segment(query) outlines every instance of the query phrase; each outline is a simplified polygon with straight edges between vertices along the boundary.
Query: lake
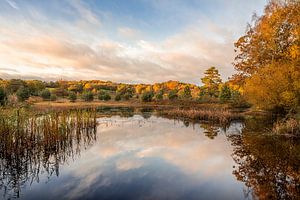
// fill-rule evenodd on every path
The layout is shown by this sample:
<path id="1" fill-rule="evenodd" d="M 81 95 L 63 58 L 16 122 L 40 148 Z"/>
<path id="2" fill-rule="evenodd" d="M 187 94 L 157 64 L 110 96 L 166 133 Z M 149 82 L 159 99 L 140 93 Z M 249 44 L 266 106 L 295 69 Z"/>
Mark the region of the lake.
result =
<path id="1" fill-rule="evenodd" d="M 268 120 L 262 119 L 250 119 L 243 121 L 234 121 L 229 124 L 223 125 L 214 124 L 207 122 L 193 122 L 163 118 L 150 110 L 139 111 L 120 109 L 99 110 L 97 117 L 97 126 L 93 129 L 56 142 L 55 149 L 24 147 L 8 154 L 3 148 L 0 153 L 0 194 L 3 199 L 13 198 L 28 199 L 296 199 L 300 197 L 299 193 L 300 189 L 299 179 L 300 175 L 300 142 L 293 139 L 285 139 L 264 134 L 269 126 Z M 4 148 L 5 144 L 0 145 Z"/>

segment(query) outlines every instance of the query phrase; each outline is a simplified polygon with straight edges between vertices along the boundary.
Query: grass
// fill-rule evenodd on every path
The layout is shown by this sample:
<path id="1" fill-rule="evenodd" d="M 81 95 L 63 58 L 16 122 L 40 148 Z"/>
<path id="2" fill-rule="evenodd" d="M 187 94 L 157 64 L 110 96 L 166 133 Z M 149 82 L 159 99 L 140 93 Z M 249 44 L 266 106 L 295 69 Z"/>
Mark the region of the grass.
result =
<path id="1" fill-rule="evenodd" d="M 300 120 L 293 118 L 289 118 L 289 119 L 282 121 L 280 121 L 274 124 L 272 132 L 276 134 L 286 135 L 287 136 L 300 137 Z"/>
<path id="2" fill-rule="evenodd" d="M 26 109 L 0 109 L 0 169 L 2 169 L 0 176 L 0 191 L 5 185 L 5 191 L 4 198 L 6 194 L 8 198 L 18 198 L 22 187 L 27 182 L 39 181 L 39 176 L 42 172 L 50 175 L 55 172 L 58 176 L 60 164 L 67 162 L 68 158 L 72 158 L 80 152 L 80 146 L 88 147 L 96 140 L 96 113 L 95 109 L 81 110 L 57 111 L 42 113 Z"/>
<path id="3" fill-rule="evenodd" d="M 195 120 L 202 120 L 211 121 L 219 123 L 227 123 L 232 121 L 233 120 L 242 119 L 242 118 L 241 114 L 229 111 L 228 109 L 170 109 L 172 110 L 168 110 L 162 111 L 162 115 L 169 116 L 167 117 L 181 118 Z"/>

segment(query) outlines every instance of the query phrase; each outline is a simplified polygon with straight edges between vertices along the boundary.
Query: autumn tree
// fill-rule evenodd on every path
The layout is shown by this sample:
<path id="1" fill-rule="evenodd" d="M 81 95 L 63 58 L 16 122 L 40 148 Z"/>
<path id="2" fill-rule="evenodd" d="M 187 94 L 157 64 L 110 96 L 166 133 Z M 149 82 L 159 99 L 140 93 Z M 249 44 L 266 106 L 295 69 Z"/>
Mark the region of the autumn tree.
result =
<path id="1" fill-rule="evenodd" d="M 206 70 L 205 75 L 201 80 L 204 85 L 203 88 L 205 93 L 212 97 L 216 97 L 218 96 L 218 92 L 219 86 L 220 85 L 222 81 L 220 77 L 220 75 L 218 71 L 215 67 L 210 67 L 210 68 Z"/>
<path id="2" fill-rule="evenodd" d="M 28 88 L 23 86 L 19 88 L 16 93 L 18 100 L 18 101 L 22 102 L 26 100 L 30 97 L 30 92 Z"/>
<path id="3" fill-rule="evenodd" d="M 4 105 L 6 101 L 7 98 L 6 93 L 4 89 L 0 87 L 0 105 Z"/>
<path id="4" fill-rule="evenodd" d="M 300 1 L 288 0 L 271 1 L 266 7 L 264 13 L 261 17 L 254 16 L 254 20 L 253 24 L 249 25 L 245 35 L 240 38 L 235 44 L 238 54 L 235 59 L 235 68 L 239 73 L 235 76 L 241 78 L 245 92 L 244 94 L 252 104 L 258 107 L 270 109 L 280 107 L 287 109 L 299 105 L 300 99 L 299 89 L 300 69 Z"/>
<path id="5" fill-rule="evenodd" d="M 230 100 L 231 98 L 231 91 L 230 87 L 226 84 L 224 84 L 221 88 L 219 97 L 221 101 L 222 102 L 226 102 Z"/>

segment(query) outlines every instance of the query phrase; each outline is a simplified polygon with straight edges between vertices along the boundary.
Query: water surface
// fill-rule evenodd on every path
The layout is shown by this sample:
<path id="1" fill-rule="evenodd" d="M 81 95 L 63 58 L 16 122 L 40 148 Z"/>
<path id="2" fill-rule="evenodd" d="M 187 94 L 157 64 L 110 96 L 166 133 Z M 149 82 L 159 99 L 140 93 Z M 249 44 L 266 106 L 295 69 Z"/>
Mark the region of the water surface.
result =
<path id="1" fill-rule="evenodd" d="M 1 157 L 1 169 L 2 174 L 1 194 L 4 199 L 14 197 L 25 199 L 242 199 L 263 198 L 262 193 L 269 197 L 283 198 L 290 197 L 296 199 L 299 191 L 299 182 L 295 178 L 299 169 L 299 157 L 289 158 L 286 167 L 292 164 L 294 168 L 288 171 L 274 170 L 272 175 L 269 171 L 262 181 L 254 175 L 262 174 L 271 167 L 281 164 L 281 152 L 272 152 L 274 157 L 270 156 L 264 164 L 265 157 L 254 159 L 252 151 L 270 152 L 270 149 L 263 149 L 264 145 L 259 143 L 259 147 L 247 148 L 247 144 L 243 142 L 243 132 L 253 129 L 251 122 L 247 124 L 240 122 L 234 122 L 226 126 L 215 125 L 206 122 L 192 123 L 164 118 L 145 113 L 141 115 L 134 114 L 122 116 L 104 116 L 97 119 L 98 124 L 93 133 L 89 132 L 82 135 L 74 141 L 65 142 L 73 145 L 61 145 L 59 150 L 48 157 L 41 155 L 41 158 L 24 168 L 8 170 L 7 160 Z M 272 185 L 273 178 L 279 181 L 290 179 L 286 186 L 295 187 L 290 190 L 284 186 Z M 44 154 L 48 152 L 33 152 L 29 155 Z M 275 176 L 285 173 L 286 177 L 281 179 Z M 14 168 L 24 163 L 14 164 Z M 299 146 L 296 142 L 296 150 L 299 150 Z M 33 171 L 32 166 L 38 170 Z M 265 140 L 259 140 L 262 144 Z M 294 155 L 293 151 L 288 155 Z M 258 143 L 257 140 L 251 142 Z"/>

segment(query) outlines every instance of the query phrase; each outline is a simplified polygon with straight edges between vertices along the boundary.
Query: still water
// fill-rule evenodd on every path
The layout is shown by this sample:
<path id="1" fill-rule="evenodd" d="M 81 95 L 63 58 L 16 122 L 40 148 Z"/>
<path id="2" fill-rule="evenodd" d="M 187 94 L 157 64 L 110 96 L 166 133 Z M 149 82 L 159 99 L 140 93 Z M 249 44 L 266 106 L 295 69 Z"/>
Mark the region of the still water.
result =
<path id="1" fill-rule="evenodd" d="M 48 153 L 43 150 L 39 152 L 26 152 L 26 159 L 19 157 L 9 161 L 2 156 L 0 167 L 0 186 L 1 198 L 42 199 L 257 199 L 297 199 L 299 194 L 299 142 L 292 141 L 280 142 L 273 139 L 257 136 L 252 130 L 260 130 L 253 122 L 233 122 L 229 125 L 223 126 L 207 123 L 191 123 L 184 121 L 163 118 L 148 113 L 125 116 L 115 115 L 98 117 L 96 129 L 64 143 L 50 155 L 44 156 Z"/>

